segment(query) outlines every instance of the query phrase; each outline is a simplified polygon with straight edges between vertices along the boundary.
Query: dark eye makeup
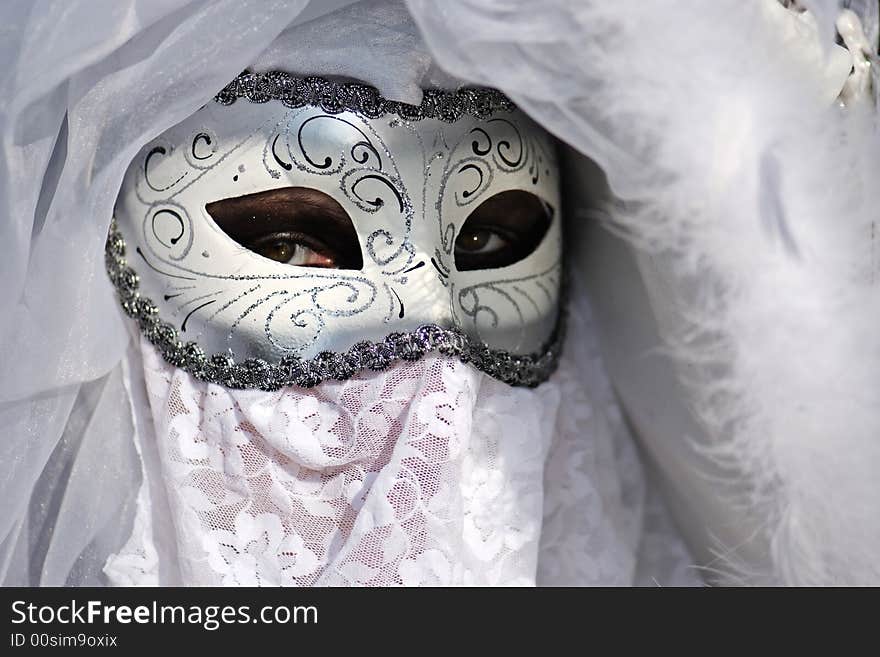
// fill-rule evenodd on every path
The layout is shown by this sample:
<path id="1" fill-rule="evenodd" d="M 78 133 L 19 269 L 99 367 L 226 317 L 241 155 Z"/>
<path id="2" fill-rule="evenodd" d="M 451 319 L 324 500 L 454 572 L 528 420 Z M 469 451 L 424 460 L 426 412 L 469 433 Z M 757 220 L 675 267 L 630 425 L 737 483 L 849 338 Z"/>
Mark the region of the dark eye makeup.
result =
<path id="1" fill-rule="evenodd" d="M 299 266 L 359 270 L 363 267 L 360 243 L 352 221 L 340 204 L 327 194 L 311 188 L 286 187 L 208 203 L 205 208 L 217 225 L 237 243 L 263 256 L 279 262 Z"/>
<path id="2" fill-rule="evenodd" d="M 361 270 L 363 266 L 362 252 L 356 231 L 350 217 L 335 199 L 315 189 L 300 187 L 287 187 L 211 202 L 204 207 L 217 225 L 233 240 L 258 254 L 281 263 L 307 267 Z M 465 221 L 455 241 L 455 264 L 459 271 L 499 268 L 513 264 L 525 258 L 539 246 L 552 221 L 553 209 L 532 193 L 518 190 L 511 190 L 497 194 L 482 202 Z"/>
<path id="3" fill-rule="evenodd" d="M 550 226 L 554 210 L 534 194 L 519 190 L 510 190 L 497 194 L 482 202 L 469 216 L 462 226 L 455 241 L 455 263 L 458 270 L 463 271 L 498 268 L 513 264 L 525 258 L 537 249 Z"/>

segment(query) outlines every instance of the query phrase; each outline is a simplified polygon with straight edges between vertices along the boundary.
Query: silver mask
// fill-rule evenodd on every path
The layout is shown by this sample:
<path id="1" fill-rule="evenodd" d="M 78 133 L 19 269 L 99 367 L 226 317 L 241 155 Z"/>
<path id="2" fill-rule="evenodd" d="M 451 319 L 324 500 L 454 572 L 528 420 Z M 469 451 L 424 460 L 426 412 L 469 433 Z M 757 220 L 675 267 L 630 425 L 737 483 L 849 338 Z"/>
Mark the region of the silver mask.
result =
<path id="1" fill-rule="evenodd" d="M 108 270 L 125 309 L 168 360 L 199 377 L 233 387 L 277 388 L 286 385 L 313 385 L 325 379 L 346 379 L 362 369 L 382 369 L 398 359 L 413 359 L 433 350 L 456 355 L 510 384 L 535 385 L 549 376 L 559 351 L 559 297 L 562 249 L 558 166 L 551 138 L 499 93 L 491 90 L 429 91 L 419 107 L 386 101 L 371 87 L 337 84 L 316 78 L 298 79 L 282 73 L 245 73 L 208 104 L 146 146 L 129 167 L 122 184 L 107 249 Z"/>

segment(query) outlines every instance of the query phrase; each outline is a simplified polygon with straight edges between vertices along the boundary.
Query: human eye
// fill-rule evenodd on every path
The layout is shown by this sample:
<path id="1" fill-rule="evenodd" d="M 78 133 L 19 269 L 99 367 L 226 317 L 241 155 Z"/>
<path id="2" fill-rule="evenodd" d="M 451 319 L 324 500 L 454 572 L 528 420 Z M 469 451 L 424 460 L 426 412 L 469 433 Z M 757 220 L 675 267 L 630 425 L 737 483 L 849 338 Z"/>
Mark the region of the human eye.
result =
<path id="1" fill-rule="evenodd" d="M 473 211 L 461 227 L 455 242 L 455 262 L 458 270 L 463 271 L 505 267 L 526 258 L 537 249 L 551 224 L 553 210 L 534 194 L 518 190 L 510 190 L 494 195 L 482 203 Z"/>
<path id="2" fill-rule="evenodd" d="M 350 218 L 338 202 L 322 192 L 309 188 L 287 187 L 208 203 L 205 207 L 210 216 L 225 233 L 239 244 L 262 256 L 278 262 L 294 266 L 360 270 L 363 266 L 361 251 L 356 232 Z"/>

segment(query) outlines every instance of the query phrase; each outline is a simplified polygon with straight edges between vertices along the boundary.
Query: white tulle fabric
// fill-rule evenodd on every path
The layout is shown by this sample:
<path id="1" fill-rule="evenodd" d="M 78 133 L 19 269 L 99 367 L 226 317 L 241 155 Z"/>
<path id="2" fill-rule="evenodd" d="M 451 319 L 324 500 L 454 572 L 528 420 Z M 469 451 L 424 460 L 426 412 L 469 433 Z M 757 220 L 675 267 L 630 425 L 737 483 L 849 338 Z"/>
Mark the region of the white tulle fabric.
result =
<path id="1" fill-rule="evenodd" d="M 156 457 L 144 460 L 144 480 L 134 532 L 123 550 L 108 561 L 105 571 L 116 584 L 264 585 L 628 585 L 636 583 L 693 584 L 700 582 L 686 550 L 664 519 L 659 500 L 652 498 L 649 528 L 643 524 L 644 483 L 637 455 L 611 399 L 595 353 L 583 348 L 547 383 L 535 389 L 512 388 L 455 359 L 435 355 L 342 382 L 327 382 L 311 390 L 289 388 L 274 392 L 232 390 L 199 381 L 165 362 L 147 341 L 140 342 L 153 429 L 141 446 L 141 454 L 154 450 Z M 649 560 L 638 566 L 643 534 L 650 538 Z M 178 573 L 160 573 L 161 564 L 176 564 Z M 591 358 L 578 369 L 572 364 L 581 357 Z"/>
<path id="2" fill-rule="evenodd" d="M 304 74 L 342 75 L 378 85 L 388 97 L 418 103 L 421 86 L 454 84 L 432 69 L 432 58 L 402 4 L 367 0 L 320 28 L 311 22 L 275 41 L 285 28 L 351 3 L 339 0 L 42 0 L 1 6 L 0 73 L 0 236 L 4 293 L 0 298 L 0 463 L 0 581 L 3 585 L 216 582 L 259 577 L 266 581 L 423 580 L 466 581 L 468 569 L 476 579 L 557 583 L 633 583 L 636 557 L 653 530 L 642 522 L 641 475 L 619 475 L 638 469 L 630 446 L 604 424 L 606 402 L 575 408 L 560 382 L 579 366 L 573 364 L 545 389 L 511 392 L 457 364 L 427 362 L 359 381 L 262 403 L 246 403 L 249 393 L 227 393 L 231 412 L 218 413 L 224 392 L 181 380 L 176 385 L 180 401 L 171 404 L 171 374 L 160 367 L 146 368 L 103 270 L 103 245 L 123 171 L 142 144 L 192 113 L 246 66 L 281 67 Z M 246 450 L 243 431 L 236 432 L 236 412 L 257 430 L 276 423 L 305 422 L 312 451 L 284 446 L 272 431 Z M 310 403 L 355 423 L 351 434 L 291 413 Z M 396 570 L 370 574 L 366 546 L 378 536 Z M 434 417 L 425 409 L 443 397 L 465 405 L 450 416 Z M 446 432 L 437 444 L 418 443 L 416 421 Z M 397 421 L 401 434 L 384 439 L 385 453 L 368 430 Z M 178 447 L 204 452 L 189 466 L 170 448 L 183 439 L 206 441 Z M 357 386 L 384 410 L 378 417 L 350 397 Z M 338 520 L 336 528 L 293 518 L 307 501 L 313 518 Z M 492 550 L 508 555 L 496 567 L 477 567 Z M 285 563 L 260 560 L 284 541 Z M 257 471 L 276 478 L 260 494 Z M 619 470 L 607 453 L 631 454 Z M 308 568 L 309 552 L 322 562 L 318 574 Z M 428 541 L 416 524 L 440 532 Z M 499 505 L 515 499 L 519 507 L 502 512 Z M 435 470 L 415 469 L 419 458 Z"/>
<path id="3" fill-rule="evenodd" d="M 626 337 L 663 314 L 683 322 L 667 322 L 688 386 L 646 365 L 645 351 L 663 344 L 654 336 L 640 349 L 622 350 L 634 363 L 628 378 L 611 370 L 615 350 L 603 345 L 617 391 L 668 482 L 682 483 L 694 544 L 720 545 L 733 574 L 726 582 L 829 584 L 878 582 L 880 409 L 876 226 L 880 134 L 876 110 L 835 112 L 809 88 L 814 72 L 781 43 L 761 13 L 761 3 L 736 0 L 531 0 L 386 3 L 364 0 L 352 16 L 284 32 L 294 22 L 346 3 L 329 0 L 41 0 L 0 3 L 0 244 L 0 427 L 0 584 L 104 584 L 106 556 L 113 581 L 181 582 L 177 550 L 190 562 L 190 540 L 172 511 L 169 481 L 186 476 L 157 450 L 166 443 L 152 423 L 173 428 L 192 418 L 163 411 L 161 386 L 145 391 L 143 369 L 103 269 L 103 244 L 124 170 L 141 146 L 197 109 L 246 66 L 285 67 L 300 73 L 350 76 L 377 84 L 388 97 L 413 102 L 437 65 L 466 83 L 496 85 L 561 140 L 598 163 L 628 211 L 618 218 L 638 244 L 673 259 L 666 288 L 656 267 L 642 277 L 654 290 L 616 331 Z M 544 471 L 543 514 L 536 570 L 538 582 L 639 581 L 643 568 L 682 562 L 662 523 L 653 529 L 655 496 L 632 490 L 606 457 L 605 407 L 576 359 L 553 380 L 560 394 Z M 590 278 L 614 313 L 635 304 L 607 269 Z M 821 44 L 831 47 L 834 17 L 849 0 L 804 0 L 821 25 Z M 692 412 L 706 438 L 695 458 L 688 424 L 667 419 Z M 619 580 L 597 576 L 604 551 L 619 549 Z M 571 486 L 559 474 L 580 468 L 561 455 L 581 448 L 588 467 Z M 487 388 L 474 382 L 471 427 L 477 427 Z M 566 258 L 582 265 L 596 256 L 572 241 Z M 587 278 L 572 276 L 571 298 L 585 304 Z M 620 499 L 646 499 L 645 510 L 618 504 L 608 479 L 620 485 Z M 335 566 L 342 567 L 353 532 L 345 545 L 330 544 Z M 706 454 L 731 466 L 718 476 L 705 468 Z M 588 405 L 577 400 L 564 377 L 576 378 Z M 223 432 L 213 435 L 218 449 L 235 443 Z M 471 434 L 456 438 L 467 449 L 479 443 Z M 612 430 L 611 450 L 627 450 Z M 581 347 L 572 341 L 564 359 Z"/>

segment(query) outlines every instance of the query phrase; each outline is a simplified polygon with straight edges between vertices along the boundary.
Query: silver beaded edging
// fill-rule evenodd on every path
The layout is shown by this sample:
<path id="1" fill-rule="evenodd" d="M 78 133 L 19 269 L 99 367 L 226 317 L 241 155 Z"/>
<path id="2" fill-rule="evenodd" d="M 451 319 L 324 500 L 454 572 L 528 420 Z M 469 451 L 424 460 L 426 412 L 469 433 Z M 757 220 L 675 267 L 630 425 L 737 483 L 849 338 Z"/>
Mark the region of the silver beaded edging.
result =
<path id="1" fill-rule="evenodd" d="M 382 342 L 361 341 L 345 352 L 323 352 L 309 360 L 289 355 L 276 364 L 257 358 L 251 358 L 239 363 L 227 354 L 218 353 L 208 357 L 200 346 L 193 341 L 182 343 L 175 327 L 159 318 L 156 303 L 138 293 L 139 276 L 125 261 L 126 245 L 113 219 L 104 250 L 106 269 L 116 289 L 123 311 L 136 320 L 145 337 L 158 348 L 167 362 L 184 370 L 198 379 L 232 388 L 274 390 L 289 386 L 312 387 L 326 380 L 347 380 L 363 370 L 384 370 L 399 361 L 414 361 L 433 351 L 459 358 L 462 362 L 470 363 L 487 374 L 509 385 L 533 387 L 548 379 L 557 366 L 563 340 L 564 324 L 562 312 L 550 344 L 542 353 L 520 356 L 491 348 L 471 338 L 458 329 L 445 328 L 431 324 L 422 326 L 411 332 L 391 333 Z"/>
<path id="2" fill-rule="evenodd" d="M 282 71 L 256 73 L 244 71 L 214 97 L 214 101 L 224 105 L 231 105 L 240 97 L 254 103 L 263 103 L 277 99 L 289 108 L 315 106 L 330 114 L 351 111 L 373 119 L 389 114 L 396 115 L 405 120 L 438 119 L 445 122 L 453 122 L 466 115 L 481 119 L 487 118 L 497 113 L 514 111 L 516 107 L 506 96 L 497 90 L 481 88 L 466 88 L 453 92 L 434 90 L 425 90 L 421 104 L 417 106 L 384 99 L 374 87 L 355 83 L 338 83 L 317 77 L 300 78 Z"/>

